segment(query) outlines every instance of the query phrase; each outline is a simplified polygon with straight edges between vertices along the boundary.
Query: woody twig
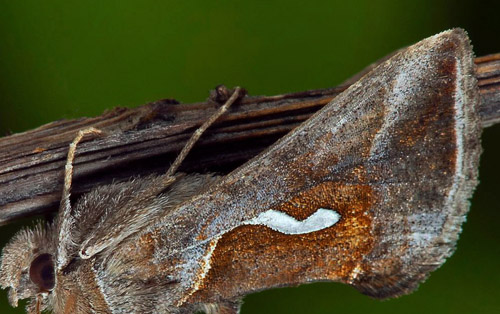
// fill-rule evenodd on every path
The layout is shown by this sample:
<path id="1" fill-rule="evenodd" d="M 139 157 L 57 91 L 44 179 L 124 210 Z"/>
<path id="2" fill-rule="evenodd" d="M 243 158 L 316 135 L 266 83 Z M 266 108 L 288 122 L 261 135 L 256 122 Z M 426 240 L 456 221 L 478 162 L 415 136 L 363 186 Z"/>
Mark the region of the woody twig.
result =
<path id="1" fill-rule="evenodd" d="M 134 109 L 116 108 L 96 117 L 56 121 L 32 130 L 0 138 L 0 226 L 24 217 L 50 213 L 57 209 L 62 190 L 64 167 L 68 145 L 79 130 L 94 127 L 104 131 L 105 135 L 93 140 L 80 144 L 75 161 L 73 194 L 77 196 L 88 191 L 94 186 L 127 179 L 131 176 L 143 175 L 153 172 L 163 173 L 173 161 L 193 131 L 215 112 L 229 90 L 219 88 L 207 101 L 193 104 L 181 104 L 171 99 L 164 99 Z M 185 172 L 214 172 L 227 173 L 259 153 L 279 138 L 297 126 L 343 91 L 358 78 L 374 67 L 375 63 L 338 87 L 271 96 L 248 96 L 242 99 L 214 124 L 200 140 L 179 169 Z M 481 101 L 480 114 L 483 127 L 488 127 L 500 122 L 500 53 L 474 59 Z"/>

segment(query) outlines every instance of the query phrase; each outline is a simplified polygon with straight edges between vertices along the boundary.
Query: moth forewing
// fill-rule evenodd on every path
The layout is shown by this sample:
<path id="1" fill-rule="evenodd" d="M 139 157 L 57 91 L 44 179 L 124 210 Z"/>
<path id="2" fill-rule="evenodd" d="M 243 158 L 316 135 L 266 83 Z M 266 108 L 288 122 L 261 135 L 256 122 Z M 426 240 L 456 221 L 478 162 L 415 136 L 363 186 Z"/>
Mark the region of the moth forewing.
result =
<path id="1" fill-rule="evenodd" d="M 477 170 L 480 151 L 480 126 L 477 113 L 478 99 L 471 47 L 464 31 L 456 29 L 426 39 L 399 53 L 369 73 L 308 120 L 256 158 L 225 177 L 221 181 L 151 226 L 147 234 L 159 243 L 156 263 L 168 266 L 165 271 L 175 275 L 181 288 L 172 296 L 173 304 L 179 306 L 201 302 L 219 302 L 223 300 L 237 300 L 247 293 L 272 287 L 324 280 L 340 281 L 354 286 L 368 295 L 383 298 L 409 293 L 452 253 L 469 205 L 469 200 L 477 183 Z M 305 222 L 322 208 L 340 216 L 338 221 L 320 230 L 297 234 L 273 228 L 276 224 L 285 226 L 292 219 Z M 271 211 L 283 214 L 271 216 L 270 223 L 248 223 Z"/>

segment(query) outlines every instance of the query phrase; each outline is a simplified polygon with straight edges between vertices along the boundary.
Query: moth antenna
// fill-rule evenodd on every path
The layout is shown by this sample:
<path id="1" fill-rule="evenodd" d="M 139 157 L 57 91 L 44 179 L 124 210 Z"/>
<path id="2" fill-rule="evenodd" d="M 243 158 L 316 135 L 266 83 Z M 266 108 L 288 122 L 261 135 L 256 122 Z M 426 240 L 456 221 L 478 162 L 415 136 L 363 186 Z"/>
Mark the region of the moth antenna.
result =
<path id="1" fill-rule="evenodd" d="M 231 96 L 213 115 L 196 130 L 181 151 L 166 173 L 167 177 L 172 177 L 175 173 L 194 145 L 198 141 L 201 136 L 221 115 L 225 113 L 232 104 L 240 97 L 241 87 L 235 87 L 234 91 Z"/>
<path id="2" fill-rule="evenodd" d="M 91 127 L 91 128 L 80 130 L 69 146 L 69 148 L 65 166 L 64 181 L 63 190 L 60 204 L 58 222 L 59 226 L 58 229 L 58 239 L 59 243 L 58 248 L 57 265 L 59 269 L 66 264 L 66 245 L 60 245 L 70 239 L 71 239 L 70 234 L 71 226 L 72 222 L 71 215 L 72 210 L 70 200 L 73 172 L 73 164 L 78 143 L 83 139 L 85 135 L 92 134 L 99 135 L 103 132 L 95 128 Z"/>

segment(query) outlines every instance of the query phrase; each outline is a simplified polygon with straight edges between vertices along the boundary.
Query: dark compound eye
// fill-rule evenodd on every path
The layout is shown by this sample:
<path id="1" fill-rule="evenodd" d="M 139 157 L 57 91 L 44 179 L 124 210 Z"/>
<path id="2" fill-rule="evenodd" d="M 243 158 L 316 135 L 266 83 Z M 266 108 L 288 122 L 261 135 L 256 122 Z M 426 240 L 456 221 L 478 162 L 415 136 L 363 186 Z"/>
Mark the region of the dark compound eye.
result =
<path id="1" fill-rule="evenodd" d="M 46 253 L 40 255 L 33 260 L 30 267 L 29 273 L 31 281 L 37 285 L 41 290 L 45 291 L 49 291 L 54 287 L 55 283 L 55 278 L 54 265 L 51 254 Z"/>

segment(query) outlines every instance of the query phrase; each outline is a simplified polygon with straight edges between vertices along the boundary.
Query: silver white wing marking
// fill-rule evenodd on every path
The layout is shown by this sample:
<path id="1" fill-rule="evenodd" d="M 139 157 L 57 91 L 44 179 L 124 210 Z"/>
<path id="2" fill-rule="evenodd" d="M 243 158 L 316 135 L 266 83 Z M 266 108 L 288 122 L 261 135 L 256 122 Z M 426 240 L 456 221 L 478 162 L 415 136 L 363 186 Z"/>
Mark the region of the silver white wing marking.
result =
<path id="1" fill-rule="evenodd" d="M 340 216 L 335 210 L 320 208 L 305 220 L 299 221 L 283 212 L 272 210 L 265 211 L 254 218 L 243 222 L 243 224 L 250 225 L 263 225 L 281 233 L 293 235 L 298 234 L 304 234 L 324 229 L 332 226 L 339 221 Z"/>

